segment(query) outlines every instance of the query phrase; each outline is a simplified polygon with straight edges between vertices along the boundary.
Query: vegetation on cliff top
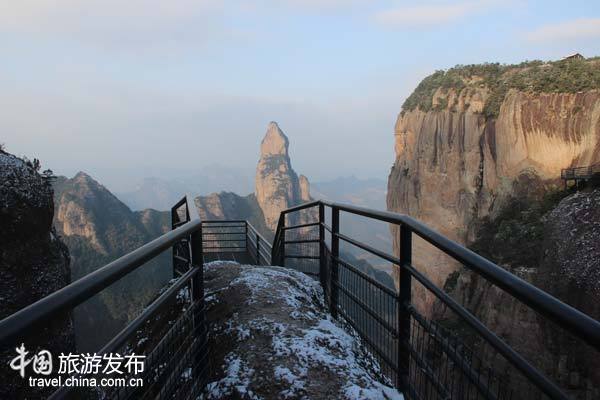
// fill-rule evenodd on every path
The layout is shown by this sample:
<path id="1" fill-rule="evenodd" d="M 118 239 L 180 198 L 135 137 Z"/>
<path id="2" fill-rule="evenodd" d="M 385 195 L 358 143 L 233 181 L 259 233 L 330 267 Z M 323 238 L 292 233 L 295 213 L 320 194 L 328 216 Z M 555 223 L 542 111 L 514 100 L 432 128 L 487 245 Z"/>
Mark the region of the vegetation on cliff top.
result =
<path id="1" fill-rule="evenodd" d="M 562 60 L 553 62 L 529 61 L 520 64 L 510 65 L 495 63 L 488 63 L 476 65 L 459 65 L 446 71 L 442 70 L 437 71 L 420 82 L 416 89 L 405 101 L 402 107 L 404 112 L 419 109 L 423 111 L 429 111 L 433 109 L 433 96 L 437 89 L 452 89 L 460 90 L 467 87 L 478 88 L 488 88 L 491 92 L 482 111 L 486 118 L 495 118 L 498 114 L 507 92 L 511 89 L 534 93 L 573 93 L 587 90 L 600 89 L 600 57 L 583 60 Z"/>

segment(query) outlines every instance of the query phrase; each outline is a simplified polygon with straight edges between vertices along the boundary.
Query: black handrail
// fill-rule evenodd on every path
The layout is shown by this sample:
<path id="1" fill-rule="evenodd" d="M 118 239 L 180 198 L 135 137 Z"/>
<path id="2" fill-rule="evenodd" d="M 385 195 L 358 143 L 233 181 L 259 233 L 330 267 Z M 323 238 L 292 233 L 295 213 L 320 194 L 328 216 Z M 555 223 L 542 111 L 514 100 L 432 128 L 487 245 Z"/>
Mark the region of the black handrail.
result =
<path id="1" fill-rule="evenodd" d="M 463 246 L 451 240 L 409 216 L 397 213 L 384 211 L 376 211 L 366 208 L 347 204 L 331 203 L 331 207 L 339 208 L 340 210 L 390 223 L 408 226 L 410 230 L 434 246 L 448 254 L 466 266 L 526 304 L 535 311 L 549 318 L 595 348 L 600 350 L 600 323 L 587 315 L 552 296 Z"/>
<path id="2" fill-rule="evenodd" d="M 332 208 L 394 224 L 408 226 L 410 230 L 428 242 L 451 256 L 532 308 L 565 328 L 572 333 L 596 348 L 600 350 L 600 323 L 592 318 L 552 296 L 463 246 L 451 240 L 411 217 L 406 215 L 387 211 L 378 211 L 363 207 L 348 204 L 331 202 L 321 200 L 303 204 L 284 210 L 282 215 L 323 204 Z"/>
<path id="3" fill-rule="evenodd" d="M 169 248 L 182 239 L 199 230 L 202 223 L 197 213 L 192 213 L 190 221 L 172 231 L 168 232 L 146 244 L 99 269 L 87 275 L 9 316 L 0 321 L 0 344 L 7 344 L 12 341 L 26 330 L 43 322 L 61 312 L 76 306 L 98 293 L 129 273 L 133 271 Z"/>
<path id="4" fill-rule="evenodd" d="M 339 257 L 338 241 L 342 240 L 371 253 L 400 267 L 400 289 L 397 295 L 400 306 L 398 310 L 398 322 L 401 336 L 409 337 L 411 305 L 410 298 L 411 276 L 415 278 L 445 304 L 456 313 L 486 341 L 544 392 L 552 398 L 559 399 L 566 398 L 562 391 L 464 308 L 431 282 L 412 265 L 411 234 L 415 234 L 450 256 L 529 307 L 595 348 L 600 351 L 600 323 L 587 315 L 566 304 L 461 245 L 447 238 L 411 217 L 393 212 L 379 211 L 353 205 L 323 201 L 313 201 L 284 210 L 280 215 L 273 248 L 273 260 L 283 260 L 290 258 L 303 258 L 303 254 L 285 255 L 285 244 L 309 243 L 313 240 L 284 240 L 284 232 L 319 225 L 320 259 L 320 275 L 329 259 L 333 265 L 329 268 L 330 306 L 332 314 L 336 315 L 338 311 L 337 298 L 338 280 L 337 276 L 340 263 L 346 265 Z M 341 211 L 389 223 L 399 226 L 401 231 L 400 246 L 400 258 L 388 254 L 344 235 L 339 232 L 339 215 Z M 305 223 L 293 226 L 286 226 L 285 219 L 287 214 L 319 206 L 319 223 Z M 326 225 L 323 209 L 326 205 L 332 209 L 332 227 Z M 324 241 L 325 229 L 331 233 L 331 251 Z M 408 368 L 408 359 L 402 359 L 403 368 Z M 400 359 L 405 356 L 400 354 L 396 368 L 401 368 Z M 398 370 L 399 375 L 408 374 L 406 370 Z M 322 284 L 325 277 L 321 276 Z"/>

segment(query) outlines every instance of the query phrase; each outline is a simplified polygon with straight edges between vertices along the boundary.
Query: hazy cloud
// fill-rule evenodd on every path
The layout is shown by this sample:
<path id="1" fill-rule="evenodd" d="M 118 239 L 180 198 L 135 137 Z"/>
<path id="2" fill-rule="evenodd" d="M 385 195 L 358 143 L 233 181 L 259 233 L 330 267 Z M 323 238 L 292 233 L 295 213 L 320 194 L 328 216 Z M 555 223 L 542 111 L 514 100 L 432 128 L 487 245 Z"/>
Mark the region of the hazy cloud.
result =
<path id="1" fill-rule="evenodd" d="M 496 2 L 486 1 L 468 1 L 466 2 L 440 3 L 420 5 L 405 5 L 378 12 L 374 16 L 375 21 L 385 26 L 398 27 L 431 26 L 438 24 L 443 24 L 457 20 L 486 9 L 496 4 Z"/>
<path id="2" fill-rule="evenodd" d="M 125 48 L 129 46 L 137 50 L 141 48 L 163 44 L 179 43 L 183 44 L 207 42 L 213 36 L 217 36 L 223 33 L 223 26 L 218 20 L 223 11 L 223 2 L 216 0 L 178 0 L 174 1 L 154 0 L 61 0 L 23 0 L 11 2 L 0 2 L 0 32 L 17 34 L 28 37 L 40 37 L 46 40 L 58 39 L 102 47 Z"/>
<path id="3" fill-rule="evenodd" d="M 527 41 L 535 42 L 542 42 L 565 41 L 579 39 L 600 38 L 600 18 L 583 18 L 552 24 L 548 24 L 540 27 L 526 34 Z"/>

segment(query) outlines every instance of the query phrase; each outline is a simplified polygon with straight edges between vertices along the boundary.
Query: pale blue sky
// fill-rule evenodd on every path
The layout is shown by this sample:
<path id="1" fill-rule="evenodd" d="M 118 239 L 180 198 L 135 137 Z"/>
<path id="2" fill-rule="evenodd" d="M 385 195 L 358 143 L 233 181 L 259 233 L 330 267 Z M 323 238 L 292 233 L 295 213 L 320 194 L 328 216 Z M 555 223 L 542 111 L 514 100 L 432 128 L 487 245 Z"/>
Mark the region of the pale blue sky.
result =
<path id="1" fill-rule="evenodd" d="M 14 153 L 36 157 L 58 173 L 71 175 L 80 169 L 90 173 L 114 190 L 123 191 L 126 185 L 143 176 L 160 175 L 170 177 L 214 163 L 254 170 L 260 141 L 270 120 L 276 120 L 290 139 L 293 166 L 314 181 L 352 174 L 385 179 L 393 160 L 393 126 L 403 100 L 426 74 L 458 64 L 493 62 L 511 63 L 531 59 L 556 59 L 576 51 L 588 56 L 600 55 L 600 1 L 510 1 L 278 0 L 219 1 L 215 0 L 0 0 L 0 142 Z"/>

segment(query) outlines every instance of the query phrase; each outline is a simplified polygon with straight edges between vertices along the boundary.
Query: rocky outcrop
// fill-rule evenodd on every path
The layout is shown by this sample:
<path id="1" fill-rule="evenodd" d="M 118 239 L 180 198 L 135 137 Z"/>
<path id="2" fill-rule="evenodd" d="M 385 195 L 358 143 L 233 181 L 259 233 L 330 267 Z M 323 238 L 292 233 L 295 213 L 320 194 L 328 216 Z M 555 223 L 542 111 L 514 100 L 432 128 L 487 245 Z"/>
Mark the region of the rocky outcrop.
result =
<path id="1" fill-rule="evenodd" d="M 275 122 L 271 122 L 268 127 L 267 132 L 261 143 L 261 151 L 256 174 L 256 183 L 255 192 L 257 201 L 263 213 L 267 227 L 273 231 L 275 230 L 279 219 L 280 212 L 285 209 L 310 200 L 310 192 L 308 179 L 302 175 L 300 179 L 292 167 L 288 152 L 289 143 L 288 139 Z"/>
<path id="2" fill-rule="evenodd" d="M 350 335 L 331 318 L 323 301 L 323 293 L 318 282 L 299 272 L 287 268 L 245 266 L 233 263 L 216 262 L 205 265 L 206 298 L 207 318 L 211 327 L 209 334 L 210 364 L 214 366 L 204 395 L 206 399 L 247 398 L 278 399 L 287 398 L 336 399 L 403 399 L 397 390 L 378 382 L 380 367 L 358 336 Z"/>
<path id="3" fill-rule="evenodd" d="M 289 145 L 289 140 L 275 122 L 271 122 L 261 143 L 261 151 L 255 178 L 255 193 L 244 197 L 228 192 L 214 193 L 207 196 L 196 197 L 195 201 L 202 219 L 248 219 L 266 238 L 272 238 L 277 226 L 281 211 L 295 205 L 311 201 L 309 180 L 303 175 L 298 176 L 292 167 L 288 151 Z"/>
<path id="4" fill-rule="evenodd" d="M 264 236 L 269 239 L 273 238 L 273 233 L 266 225 L 262 210 L 259 205 L 254 194 L 243 197 L 233 193 L 225 192 L 211 194 L 207 196 L 200 196 L 194 199 L 202 220 L 215 220 L 224 219 L 247 220 Z"/>
<path id="5" fill-rule="evenodd" d="M 46 296 L 70 283 L 69 264 L 69 252 L 52 227 L 52 220 L 54 211 L 53 194 L 49 175 L 41 176 L 33 164 L 0 150 L 0 320 Z M 74 351 L 74 341 L 72 321 L 70 315 L 57 317 L 18 339 L 32 355 L 45 348 L 55 356 L 63 352 Z M 10 349 L 0 348 L 0 359 L 2 366 L 0 370 L 0 399 L 48 396 L 49 391 L 30 389 L 26 380 L 20 377 L 18 372 L 8 368 L 8 364 L 16 355 L 12 345 Z M 34 373 L 29 367 L 27 371 L 28 377 Z"/>
<path id="6" fill-rule="evenodd" d="M 484 112 L 496 97 L 498 82 L 469 74 L 453 86 L 441 85 L 432 89 L 431 108 L 425 111 L 418 107 L 402 110 L 395 126 L 395 141 L 396 159 L 389 176 L 387 204 L 390 210 L 411 215 L 456 241 L 467 244 L 472 240 L 479 220 L 484 216 L 493 215 L 515 191 L 526 190 L 529 184 L 547 186 L 559 180 L 561 168 L 577 165 L 585 165 L 600 161 L 600 92 L 596 90 L 570 93 L 546 93 L 509 89 L 501 99 L 497 116 L 486 116 Z M 440 287 L 458 266 L 423 241 L 416 240 L 414 260 Z M 422 309 L 427 310 L 431 305 L 432 298 L 417 287 L 416 295 Z M 519 75 L 521 68 L 505 69 L 497 79 L 500 83 L 505 77 Z M 395 248 L 399 248 L 397 230 L 393 229 Z"/>
<path id="7" fill-rule="evenodd" d="M 107 189 L 85 173 L 80 172 L 71 179 L 59 177 L 54 184 L 56 211 L 54 219 L 54 226 L 69 248 L 72 256 L 71 277 L 74 281 L 88 274 L 157 237 L 170 229 L 170 213 L 151 210 L 133 212 Z M 137 314 L 155 296 L 157 292 L 172 276 L 169 255 L 165 253 L 115 283 L 73 311 L 78 350 L 88 351 L 97 349 L 122 328 L 123 324 Z"/>

